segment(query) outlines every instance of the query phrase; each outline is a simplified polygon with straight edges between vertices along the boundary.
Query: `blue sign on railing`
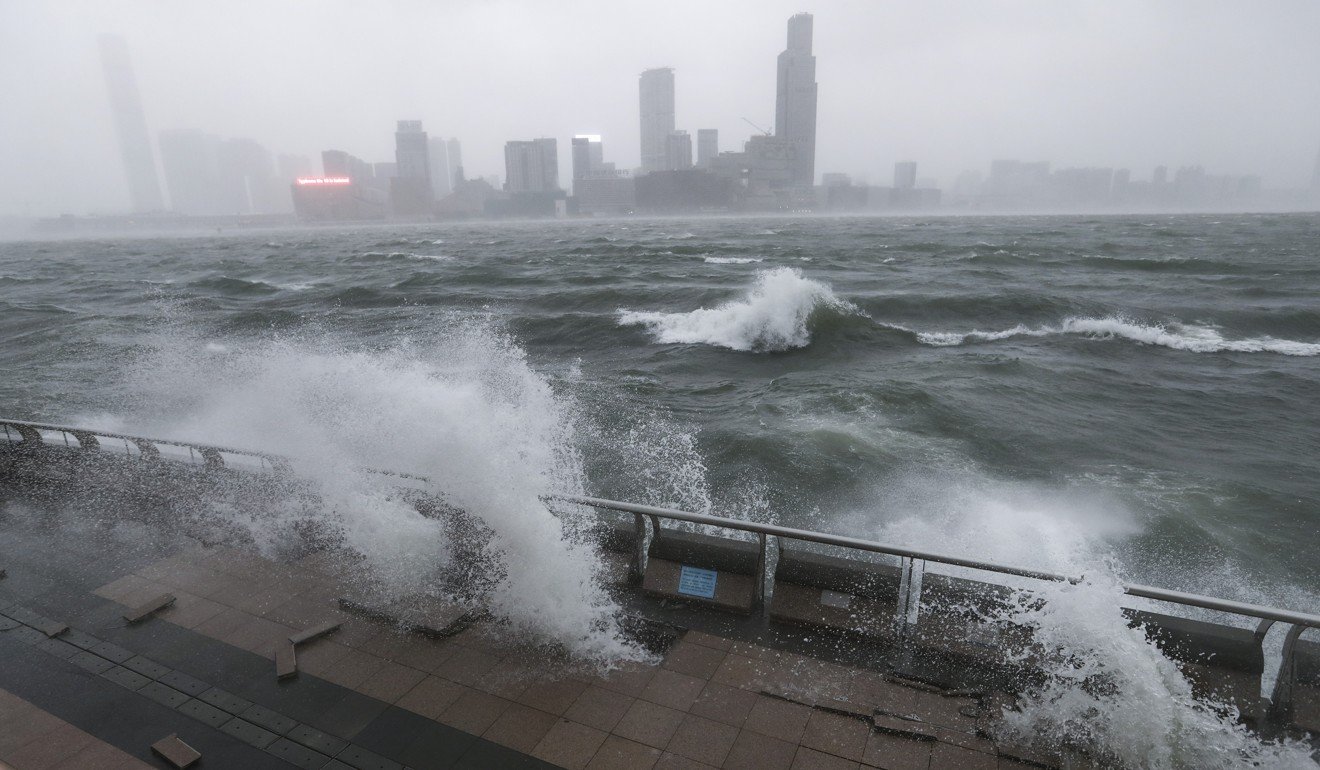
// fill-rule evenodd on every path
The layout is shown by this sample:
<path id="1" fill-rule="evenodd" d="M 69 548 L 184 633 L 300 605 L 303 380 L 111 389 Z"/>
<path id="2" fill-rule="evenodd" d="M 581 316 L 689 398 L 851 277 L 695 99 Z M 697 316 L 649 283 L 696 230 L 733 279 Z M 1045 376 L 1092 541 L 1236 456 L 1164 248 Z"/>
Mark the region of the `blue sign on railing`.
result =
<path id="1" fill-rule="evenodd" d="M 678 589 L 678 593 L 693 596 L 710 599 L 714 597 L 718 573 L 713 570 L 704 569 L 683 565 L 681 568 Z"/>

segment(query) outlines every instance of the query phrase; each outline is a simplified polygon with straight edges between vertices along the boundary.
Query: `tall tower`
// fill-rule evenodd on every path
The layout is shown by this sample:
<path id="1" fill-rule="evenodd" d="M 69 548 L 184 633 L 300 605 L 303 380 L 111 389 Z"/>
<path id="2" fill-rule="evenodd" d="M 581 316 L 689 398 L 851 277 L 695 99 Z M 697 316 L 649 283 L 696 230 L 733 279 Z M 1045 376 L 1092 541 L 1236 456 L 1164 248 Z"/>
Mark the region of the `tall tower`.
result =
<path id="1" fill-rule="evenodd" d="M 396 175 L 390 181 L 391 202 L 396 215 L 417 217 L 428 215 L 434 203 L 434 191 L 432 187 L 428 136 L 419 120 L 399 120 L 395 134 L 396 144 Z"/>
<path id="2" fill-rule="evenodd" d="M 778 65 L 775 136 L 792 145 L 791 168 L 793 185 L 808 186 L 814 184 L 817 97 L 817 84 L 815 78 L 815 58 L 812 52 L 813 18 L 810 14 L 800 13 L 791 17 L 788 22 L 787 48 L 778 56 Z"/>
<path id="3" fill-rule="evenodd" d="M 707 170 L 718 153 L 718 129 L 697 129 L 697 167 Z"/>
<path id="4" fill-rule="evenodd" d="M 451 186 L 456 186 L 458 181 L 463 179 L 463 167 L 460 141 L 456 138 L 450 138 L 446 143 Z"/>
<path id="5" fill-rule="evenodd" d="M 428 141 L 430 172 L 432 186 L 435 197 L 439 199 L 449 194 L 452 190 L 453 175 L 450 169 L 448 154 L 448 143 L 442 137 L 430 137 Z"/>
<path id="6" fill-rule="evenodd" d="M 110 98 L 110 102 L 128 182 L 133 212 L 159 211 L 165 207 L 151 143 L 136 81 L 125 40 L 118 36 L 104 35 L 99 38 L 101 58 Z"/>
<path id="7" fill-rule="evenodd" d="M 659 68 L 644 71 L 639 78 L 641 158 L 643 173 L 666 170 L 666 140 L 675 128 L 675 100 L 674 77 L 672 68 Z"/>

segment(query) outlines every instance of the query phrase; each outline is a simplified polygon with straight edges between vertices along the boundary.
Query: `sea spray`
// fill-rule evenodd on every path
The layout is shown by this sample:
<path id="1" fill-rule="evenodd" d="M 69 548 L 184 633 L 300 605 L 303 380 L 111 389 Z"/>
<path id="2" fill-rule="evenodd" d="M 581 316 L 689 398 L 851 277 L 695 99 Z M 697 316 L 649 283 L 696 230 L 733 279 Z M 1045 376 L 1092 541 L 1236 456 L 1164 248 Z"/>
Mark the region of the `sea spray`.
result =
<path id="1" fill-rule="evenodd" d="M 982 580 L 1001 579 L 1023 588 L 1000 619 L 1031 628 L 1034 659 L 1021 661 L 1042 668 L 1043 677 L 1020 694 L 1015 707 L 997 715 L 997 738 L 1050 753 L 1064 746 L 1085 752 L 1105 766 L 1158 768 L 1311 767 L 1307 749 L 1299 744 L 1265 742 L 1238 723 L 1230 705 L 1198 699 L 1179 667 L 1148 641 L 1142 629 L 1129 627 L 1123 606 L 1150 606 L 1123 593 L 1117 553 L 1125 540 L 1141 532 L 1141 521 L 1120 499 L 1105 491 L 1083 487 L 1060 488 L 991 479 L 970 466 L 911 472 L 873 493 L 872 504 L 849 519 L 847 529 L 862 528 L 877 508 L 904 512 L 869 527 L 879 541 L 1083 577 L 1079 584 L 1021 580 L 927 563 L 927 570 L 963 575 Z M 1182 612 L 1165 605 L 1151 608 L 1163 612 Z"/>
<path id="2" fill-rule="evenodd" d="M 380 584 L 397 594 L 428 590 L 449 557 L 447 532 L 439 521 L 421 516 L 383 477 L 363 471 L 366 466 L 421 474 L 446 503 L 482 521 L 494 534 L 485 554 L 499 567 L 500 580 L 485 599 L 490 610 L 518 633 L 565 644 L 582 657 L 615 660 L 639 654 L 618 637 L 614 606 L 598 582 L 599 561 L 591 545 L 573 537 L 540 499 L 544 492 L 581 492 L 581 464 L 572 445 L 572 410 L 529 365 L 523 351 L 509 339 L 481 323 L 470 323 L 432 340 L 373 349 L 339 347 L 327 336 L 227 341 L 228 353 L 199 353 L 200 342 L 186 335 L 159 337 L 154 350 L 134 365 L 133 389 L 142 397 L 132 421 L 144 432 L 269 451 L 293 458 L 294 471 L 309 482 L 321 499 L 320 523 L 339 533 L 345 545 L 363 556 Z M 299 512 L 292 509 L 287 517 L 261 520 L 234 517 L 260 543 L 278 538 Z"/>
<path id="3" fill-rule="evenodd" d="M 703 343 L 743 351 L 780 351 L 807 346 L 811 340 L 811 320 L 817 313 L 830 311 L 847 314 L 861 314 L 854 305 L 837 297 L 827 284 L 806 278 L 798 269 L 783 267 L 758 272 L 754 283 L 741 300 L 731 300 L 714 308 L 702 308 L 686 313 L 647 312 L 619 310 L 619 324 L 646 326 L 660 343 Z"/>
<path id="4" fill-rule="evenodd" d="M 1019 325 L 1001 331 L 937 332 L 916 332 L 917 339 L 922 343 L 934 346 L 953 346 L 978 342 L 989 342 L 1018 337 L 1042 337 L 1066 334 L 1081 335 L 1099 339 L 1124 339 L 1143 344 L 1199 353 L 1234 352 L 1256 353 L 1267 352 L 1293 356 L 1320 356 L 1320 344 L 1265 337 L 1232 340 L 1224 338 L 1220 332 L 1208 326 L 1172 322 L 1149 324 L 1121 316 L 1101 317 L 1069 317 L 1060 324 L 1034 327 Z"/>

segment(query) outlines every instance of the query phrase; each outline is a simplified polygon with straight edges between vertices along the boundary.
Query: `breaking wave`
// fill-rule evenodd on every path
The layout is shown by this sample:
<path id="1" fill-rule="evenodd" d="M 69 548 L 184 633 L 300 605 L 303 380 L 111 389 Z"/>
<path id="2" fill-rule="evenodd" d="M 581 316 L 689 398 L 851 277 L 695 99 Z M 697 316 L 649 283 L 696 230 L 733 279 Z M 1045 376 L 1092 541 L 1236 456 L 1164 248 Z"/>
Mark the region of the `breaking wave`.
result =
<path id="1" fill-rule="evenodd" d="M 397 493 L 389 479 L 361 469 L 383 468 L 423 475 L 445 503 L 478 519 L 494 533 L 483 554 L 496 560 L 500 576 L 481 601 L 515 633 L 564 644 L 585 659 L 616 660 L 640 654 L 619 635 L 615 607 L 598 580 L 600 565 L 594 546 L 576 534 L 579 522 L 554 516 L 539 496 L 547 492 L 581 492 L 584 477 L 574 441 L 572 409 L 528 363 L 524 351 L 505 336 L 477 322 L 442 334 L 425 344 L 406 342 L 382 349 L 347 348 L 327 339 L 307 336 L 269 340 L 228 339 L 221 345 L 164 333 L 153 352 L 135 364 L 129 380 L 143 401 L 129 420 L 146 432 L 218 444 L 258 448 L 291 457 L 295 473 L 310 484 L 321 500 L 316 521 L 365 561 L 374 588 L 395 595 L 436 592 L 441 569 L 451 558 L 451 534 L 441 520 L 425 517 Z M 260 547 L 275 548 L 305 514 L 301 509 L 259 521 L 234 510 L 231 523 L 248 531 Z"/>
<path id="2" fill-rule="evenodd" d="M 1121 338 L 1143 344 L 1201 353 L 1232 352 L 1256 353 L 1266 352 L 1292 356 L 1320 356 L 1320 344 L 1274 338 L 1269 336 L 1243 339 L 1226 339 L 1213 327 L 1172 322 L 1165 324 L 1145 324 L 1119 315 L 1102 318 L 1078 317 L 1067 318 L 1060 325 L 1032 327 L 1020 325 L 1000 331 L 940 332 L 916 332 L 917 339 L 924 344 L 935 346 L 953 346 L 971 343 L 996 341 L 1017 337 L 1040 337 L 1064 334 L 1082 335 L 1102 339 Z"/>
<path id="3" fill-rule="evenodd" d="M 762 262 L 764 258 L 756 257 L 728 257 L 708 256 L 704 258 L 704 262 L 712 264 L 745 264 Z"/>
<path id="4" fill-rule="evenodd" d="M 619 323 L 624 326 L 639 325 L 647 327 L 659 343 L 706 344 L 742 351 L 779 351 L 804 347 L 811 342 L 811 322 L 819 313 L 862 314 L 856 306 L 837 297 L 827 284 L 806 278 L 795 267 L 758 271 L 755 283 L 741 300 L 732 300 L 713 308 L 702 308 L 686 313 L 668 313 L 619 310 Z"/>

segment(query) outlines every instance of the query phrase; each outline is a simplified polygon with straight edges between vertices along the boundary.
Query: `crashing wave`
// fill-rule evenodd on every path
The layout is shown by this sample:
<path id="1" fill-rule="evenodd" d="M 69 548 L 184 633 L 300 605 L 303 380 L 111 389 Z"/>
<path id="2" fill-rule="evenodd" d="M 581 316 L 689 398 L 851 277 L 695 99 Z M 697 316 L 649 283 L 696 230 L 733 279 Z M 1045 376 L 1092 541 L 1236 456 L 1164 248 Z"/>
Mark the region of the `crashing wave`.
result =
<path id="1" fill-rule="evenodd" d="M 990 342 L 1016 337 L 1040 337 L 1064 334 L 1082 335 L 1102 339 L 1122 338 L 1140 343 L 1199 353 L 1238 352 L 1250 353 L 1267 352 L 1293 356 L 1320 356 L 1320 344 L 1274 338 L 1269 336 L 1234 340 L 1225 338 L 1216 330 L 1207 326 L 1177 323 L 1161 324 L 1145 324 L 1118 315 L 1103 318 L 1077 317 L 1066 318 L 1060 325 L 1029 327 L 1021 324 L 1001 331 L 939 332 L 916 332 L 917 339 L 922 343 L 934 346 L 953 346 L 977 342 Z"/>
<path id="2" fill-rule="evenodd" d="M 837 297 L 827 284 L 804 277 L 799 270 L 792 268 L 759 271 L 755 282 L 742 299 L 729 301 L 714 308 L 702 308 L 686 313 L 668 313 L 619 310 L 619 323 L 624 326 L 639 325 L 647 327 L 659 343 L 708 344 L 740 351 L 779 351 L 804 347 L 811 342 L 811 318 L 822 311 L 850 314 L 861 314 L 856 306 Z"/>
<path id="3" fill-rule="evenodd" d="M 704 258 L 704 262 L 712 264 L 745 264 L 762 262 L 764 258 L 756 257 L 728 257 L 708 256 Z"/>

